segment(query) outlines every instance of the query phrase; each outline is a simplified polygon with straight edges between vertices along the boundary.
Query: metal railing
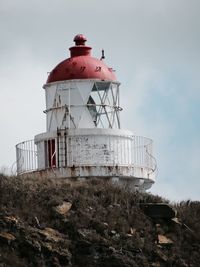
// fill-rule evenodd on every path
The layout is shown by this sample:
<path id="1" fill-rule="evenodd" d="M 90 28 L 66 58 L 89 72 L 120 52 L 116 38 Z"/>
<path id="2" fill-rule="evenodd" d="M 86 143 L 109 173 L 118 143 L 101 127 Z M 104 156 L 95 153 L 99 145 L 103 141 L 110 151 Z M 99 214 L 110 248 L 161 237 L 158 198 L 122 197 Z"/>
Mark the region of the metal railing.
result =
<path id="1" fill-rule="evenodd" d="M 49 158 L 48 148 L 47 145 L 43 156 L 47 159 L 43 159 L 47 166 L 39 167 L 40 171 L 42 169 L 58 167 L 86 166 L 125 166 L 145 168 L 149 170 L 149 172 L 154 172 L 156 169 L 156 161 L 152 154 L 152 147 L 153 143 L 151 139 L 140 136 L 134 136 L 126 140 L 119 137 L 119 141 L 116 140 L 117 144 L 117 149 L 113 150 L 114 149 L 108 146 L 107 145 L 107 149 L 110 154 L 106 157 L 110 159 L 102 158 L 98 158 L 98 155 L 104 154 L 105 148 L 100 148 L 96 149 L 92 147 L 80 153 L 80 147 L 76 146 L 75 137 L 71 136 L 65 138 L 58 136 L 53 139 L 48 139 L 44 141 L 47 143 L 55 140 L 55 144 L 57 144 L 51 158 Z M 21 174 L 37 170 L 38 168 L 38 161 L 42 157 L 38 157 L 37 148 L 33 140 L 29 140 L 16 145 L 17 167 L 17 173 Z M 52 156 L 56 159 L 54 164 L 48 163 L 48 161 L 52 162 Z M 107 141 L 109 143 L 110 141 L 109 137 Z M 94 136 L 90 136 L 91 138 L 95 138 Z M 62 142 L 67 142 L 64 144 L 60 143 Z M 131 141 L 131 145 L 127 143 Z M 74 140 L 74 145 L 73 142 L 73 138 Z M 97 155 L 96 157 L 93 155 Z"/>
<path id="2" fill-rule="evenodd" d="M 16 145 L 16 155 L 17 173 L 20 174 L 25 173 L 37 170 L 38 166 L 37 157 L 37 148 L 34 142 L 34 140 L 27 140 L 29 141 L 25 141 Z"/>
<path id="3" fill-rule="evenodd" d="M 154 169 L 155 165 L 154 157 L 152 156 L 153 152 L 153 142 L 151 139 L 144 137 L 139 136 L 135 136 L 133 137 L 132 148 L 132 163 L 134 166 L 141 167 L 145 167 L 150 169 Z"/>

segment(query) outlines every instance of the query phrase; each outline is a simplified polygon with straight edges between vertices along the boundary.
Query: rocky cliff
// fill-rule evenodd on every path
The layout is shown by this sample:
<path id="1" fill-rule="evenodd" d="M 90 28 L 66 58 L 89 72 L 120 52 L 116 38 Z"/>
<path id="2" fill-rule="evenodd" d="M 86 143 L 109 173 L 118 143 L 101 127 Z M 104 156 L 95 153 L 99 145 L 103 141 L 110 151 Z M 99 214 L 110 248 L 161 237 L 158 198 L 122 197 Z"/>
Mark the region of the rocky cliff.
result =
<path id="1" fill-rule="evenodd" d="M 158 196 L 130 192 L 128 188 L 120 188 L 105 181 L 103 182 L 97 180 L 85 181 L 54 180 L 48 179 L 44 180 L 33 178 L 26 179 L 18 177 L 8 177 L 1 174 L 0 181 L 0 266 L 39 266 L 53 266 L 114 267 L 166 267 L 164 266 L 196 267 L 200 266 L 200 203 L 188 201 L 172 204 L 177 211 L 176 218 L 164 216 L 153 216 L 145 211 L 144 207 L 145 203 L 167 203 L 167 201 Z"/>

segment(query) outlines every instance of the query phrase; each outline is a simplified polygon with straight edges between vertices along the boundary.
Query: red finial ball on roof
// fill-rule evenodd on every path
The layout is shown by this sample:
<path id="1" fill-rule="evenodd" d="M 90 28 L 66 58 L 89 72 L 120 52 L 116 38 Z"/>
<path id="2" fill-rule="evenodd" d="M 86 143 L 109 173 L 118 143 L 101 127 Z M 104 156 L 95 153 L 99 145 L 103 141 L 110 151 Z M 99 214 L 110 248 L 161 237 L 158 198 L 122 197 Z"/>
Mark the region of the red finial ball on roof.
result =
<path id="1" fill-rule="evenodd" d="M 79 34 L 75 36 L 73 41 L 74 41 L 76 45 L 85 45 L 86 40 L 87 41 L 86 37 L 82 34 Z"/>
<path id="2" fill-rule="evenodd" d="M 85 36 L 81 34 L 79 34 L 74 37 L 75 46 L 69 48 L 70 52 L 70 58 L 67 59 L 58 64 L 50 73 L 46 82 L 49 83 L 60 81 L 79 79 L 93 79 L 109 81 L 116 81 L 116 77 L 112 69 L 107 66 L 102 60 L 95 58 L 91 56 L 91 47 L 84 45 L 87 40 Z"/>

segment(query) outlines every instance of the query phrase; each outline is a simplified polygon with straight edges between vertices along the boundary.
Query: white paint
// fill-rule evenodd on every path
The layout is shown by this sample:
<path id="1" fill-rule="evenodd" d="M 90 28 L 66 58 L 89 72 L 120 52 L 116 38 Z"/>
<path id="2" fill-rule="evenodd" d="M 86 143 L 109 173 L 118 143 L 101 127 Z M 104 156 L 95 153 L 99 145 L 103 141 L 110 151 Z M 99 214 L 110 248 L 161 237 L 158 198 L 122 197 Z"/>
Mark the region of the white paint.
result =
<path id="1" fill-rule="evenodd" d="M 30 155 L 29 147 L 34 145 L 28 142 L 20 144 L 17 147 L 17 153 L 18 173 L 28 173 L 28 171 L 39 170 L 38 175 L 43 175 L 72 178 L 78 177 L 85 178 L 93 177 L 110 178 L 128 179 L 133 185 L 141 190 L 148 189 L 154 183 L 155 175 L 155 161 L 152 155 L 152 140 L 142 137 L 133 136 L 132 132 L 120 129 L 119 113 L 121 110 L 119 100 L 119 83 L 115 82 L 95 80 L 69 80 L 71 81 L 56 82 L 44 85 L 46 97 L 46 132 L 36 135 L 34 141 L 37 148 L 37 156 L 34 151 L 30 154 L 33 158 L 30 161 Z M 29 165 L 34 162 L 37 157 L 37 164 L 29 170 Z"/>

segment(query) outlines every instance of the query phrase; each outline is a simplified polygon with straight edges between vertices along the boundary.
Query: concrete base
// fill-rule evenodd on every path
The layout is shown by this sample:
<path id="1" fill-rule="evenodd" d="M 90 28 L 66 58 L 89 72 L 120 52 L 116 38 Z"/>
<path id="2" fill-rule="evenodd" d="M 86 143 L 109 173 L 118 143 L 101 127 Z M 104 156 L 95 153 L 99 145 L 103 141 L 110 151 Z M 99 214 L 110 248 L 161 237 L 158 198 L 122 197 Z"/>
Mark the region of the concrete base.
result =
<path id="1" fill-rule="evenodd" d="M 73 167 L 61 168 L 47 168 L 49 169 L 35 171 L 22 174 L 21 176 L 26 177 L 49 178 L 56 178 L 77 179 L 88 179 L 97 178 L 105 180 L 110 180 L 114 183 L 116 183 L 121 186 L 127 186 L 135 190 L 144 191 L 150 188 L 154 182 L 154 178 L 152 173 L 147 174 L 147 170 L 141 170 L 141 176 L 135 176 L 134 173 L 139 175 L 138 168 L 123 166 L 118 167 L 118 166 L 113 167 L 109 166 L 99 167 L 101 166 L 91 166 L 77 167 Z M 144 172 L 146 173 L 144 176 Z"/>

